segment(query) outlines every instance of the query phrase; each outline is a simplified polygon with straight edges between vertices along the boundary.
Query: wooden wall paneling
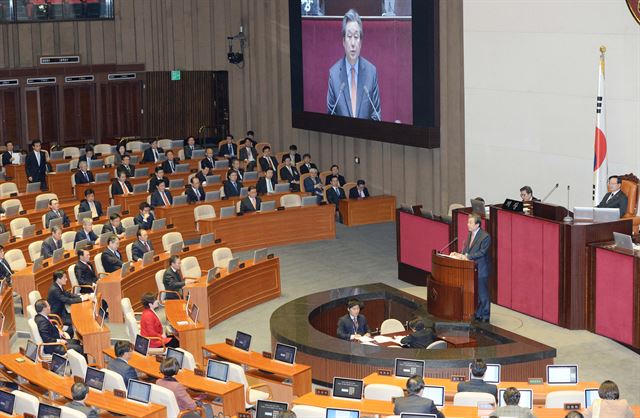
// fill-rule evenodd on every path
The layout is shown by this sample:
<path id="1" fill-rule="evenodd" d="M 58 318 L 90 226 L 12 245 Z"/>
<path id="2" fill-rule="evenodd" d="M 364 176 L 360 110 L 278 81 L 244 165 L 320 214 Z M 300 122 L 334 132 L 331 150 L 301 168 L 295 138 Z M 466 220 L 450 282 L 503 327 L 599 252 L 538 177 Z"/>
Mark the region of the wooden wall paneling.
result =
<path id="1" fill-rule="evenodd" d="M 4 143 L 10 140 L 14 142 L 14 146 L 18 149 L 24 149 L 25 144 L 21 138 L 21 120 L 20 97 L 20 91 L 18 87 L 0 88 L 0 142 Z"/>
<path id="2" fill-rule="evenodd" d="M 33 66 L 34 64 L 32 52 L 32 48 L 33 42 L 31 34 L 31 25 L 16 25 L 18 30 L 18 40 L 19 44 L 18 55 L 21 66 Z"/>
<path id="3" fill-rule="evenodd" d="M 117 63 L 116 51 L 115 32 L 115 21 L 102 21 L 103 34 L 104 38 L 104 63 Z"/>
<path id="4" fill-rule="evenodd" d="M 103 30 L 103 22 L 90 22 L 90 37 L 89 50 L 90 52 L 86 58 L 89 61 L 86 63 L 97 64 L 105 64 L 105 42 Z"/>
<path id="5" fill-rule="evenodd" d="M 4 68 L 9 66 L 7 61 L 9 61 L 8 56 L 10 49 L 8 45 L 9 31 L 9 25 L 0 25 L 0 68 Z"/>
<path id="6" fill-rule="evenodd" d="M 118 38 L 122 44 L 121 56 L 118 57 L 118 63 L 134 63 L 141 62 L 136 60 L 136 41 L 132 41 L 136 39 L 136 27 L 135 10 L 134 8 L 135 2 L 129 1 L 122 4 L 120 24 L 119 29 L 116 25 L 116 33 Z M 117 19 L 115 23 L 119 23 Z"/>
<path id="7" fill-rule="evenodd" d="M 43 55 L 54 55 L 55 53 L 54 25 L 54 23 L 42 23 L 39 25 L 40 31 L 39 33 L 40 37 L 40 42 L 41 48 L 40 53 Z"/>
<path id="8" fill-rule="evenodd" d="M 61 22 L 56 24 L 59 29 L 59 34 L 58 32 L 59 40 L 59 54 L 74 54 L 78 52 L 77 47 L 77 37 L 78 33 L 77 28 L 77 24 L 74 22 Z M 34 61 L 37 65 L 37 57 L 34 57 Z M 34 25 L 35 28 L 38 25 Z"/>

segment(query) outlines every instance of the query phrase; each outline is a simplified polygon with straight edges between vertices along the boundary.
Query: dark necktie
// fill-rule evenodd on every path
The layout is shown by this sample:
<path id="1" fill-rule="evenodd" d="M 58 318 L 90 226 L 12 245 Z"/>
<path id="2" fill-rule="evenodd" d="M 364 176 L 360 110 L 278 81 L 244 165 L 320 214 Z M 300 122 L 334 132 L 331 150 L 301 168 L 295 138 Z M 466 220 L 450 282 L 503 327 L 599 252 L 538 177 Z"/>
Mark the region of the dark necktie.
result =
<path id="1" fill-rule="evenodd" d="M 87 182 L 89 181 L 89 177 L 87 172 L 83 172 L 84 175 Z"/>
<path id="2" fill-rule="evenodd" d="M 144 244 L 147 249 L 147 251 L 150 251 L 150 249 L 149 245 L 147 241 L 145 241 Z"/>
<path id="3" fill-rule="evenodd" d="M 201 199 L 200 198 L 200 194 L 198 189 L 196 188 L 194 188 L 194 191 L 197 197 L 197 200 Z"/>
<path id="4" fill-rule="evenodd" d="M 357 333 L 358 329 L 358 325 L 357 318 L 352 318 L 354 326 L 354 332 Z"/>
<path id="5" fill-rule="evenodd" d="M 120 253 L 116 250 L 114 250 L 114 253 L 118 259 L 121 259 Z"/>

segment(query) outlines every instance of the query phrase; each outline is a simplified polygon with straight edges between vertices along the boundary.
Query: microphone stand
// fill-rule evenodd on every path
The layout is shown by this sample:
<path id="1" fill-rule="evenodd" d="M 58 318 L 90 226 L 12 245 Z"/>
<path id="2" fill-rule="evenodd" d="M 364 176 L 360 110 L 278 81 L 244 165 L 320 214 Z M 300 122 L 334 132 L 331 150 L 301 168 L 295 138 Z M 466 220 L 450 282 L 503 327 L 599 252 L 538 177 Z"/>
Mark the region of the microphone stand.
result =
<path id="1" fill-rule="evenodd" d="M 570 185 L 568 185 L 567 188 L 567 217 L 566 215 L 563 219 L 563 222 L 568 223 L 569 223 L 573 222 L 573 218 L 570 214 L 569 210 L 570 204 Z"/>

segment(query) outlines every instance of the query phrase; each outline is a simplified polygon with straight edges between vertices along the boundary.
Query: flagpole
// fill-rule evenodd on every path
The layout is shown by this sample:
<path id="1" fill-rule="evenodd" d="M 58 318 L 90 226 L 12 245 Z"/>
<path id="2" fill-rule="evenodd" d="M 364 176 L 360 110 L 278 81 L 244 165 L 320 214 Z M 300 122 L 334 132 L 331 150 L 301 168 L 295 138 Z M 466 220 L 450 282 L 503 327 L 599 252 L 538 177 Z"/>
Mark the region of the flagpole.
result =
<path id="1" fill-rule="evenodd" d="M 596 115 L 596 123 L 594 147 L 593 191 L 592 196 L 593 206 L 597 205 L 607 192 L 608 172 L 607 150 L 606 129 L 606 103 L 604 99 L 605 89 L 605 58 L 606 46 L 602 45 L 599 49 L 600 53 L 600 59 L 598 71 L 598 85 Z"/>

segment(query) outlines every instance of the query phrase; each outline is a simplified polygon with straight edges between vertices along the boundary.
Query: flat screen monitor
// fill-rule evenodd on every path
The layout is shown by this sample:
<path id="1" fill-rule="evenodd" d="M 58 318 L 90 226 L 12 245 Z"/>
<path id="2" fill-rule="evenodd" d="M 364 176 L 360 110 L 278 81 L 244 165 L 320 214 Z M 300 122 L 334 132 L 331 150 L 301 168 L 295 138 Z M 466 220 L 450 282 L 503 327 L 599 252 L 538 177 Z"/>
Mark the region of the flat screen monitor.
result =
<path id="1" fill-rule="evenodd" d="M 197 323 L 199 312 L 199 308 L 197 305 L 193 304 L 189 314 L 190 319 L 195 323 Z"/>
<path id="2" fill-rule="evenodd" d="M 185 205 L 187 202 L 187 196 L 185 195 L 178 195 L 173 198 L 173 202 L 172 206 L 174 206 Z"/>
<path id="3" fill-rule="evenodd" d="M 148 176 L 148 168 L 136 168 L 134 172 L 134 177 L 144 177 Z"/>
<path id="4" fill-rule="evenodd" d="M 416 360 L 408 359 L 397 358 L 395 361 L 395 377 L 410 377 L 415 375 L 424 376 L 424 372 L 425 362 L 420 360 Z"/>
<path id="5" fill-rule="evenodd" d="M 146 183 L 143 183 L 139 184 L 133 184 L 133 193 L 136 194 L 143 194 L 147 192 L 147 185 Z"/>
<path id="6" fill-rule="evenodd" d="M 89 387 L 101 391 L 103 390 L 104 381 L 105 373 L 102 371 L 93 367 L 88 367 L 86 372 L 85 379 L 85 384 Z"/>
<path id="7" fill-rule="evenodd" d="M 238 268 L 239 262 L 239 258 L 235 257 L 231 259 L 230 258 L 227 268 L 227 272 L 230 273 L 234 271 Z"/>
<path id="8" fill-rule="evenodd" d="M 103 183 L 108 181 L 110 177 L 110 174 L 108 173 L 96 173 L 95 178 L 95 182 L 98 183 Z"/>
<path id="9" fill-rule="evenodd" d="M 151 389 L 151 385 L 147 383 L 134 379 L 129 379 L 127 390 L 127 399 L 134 401 L 143 403 L 148 404 L 150 399 Z"/>
<path id="10" fill-rule="evenodd" d="M 546 376 L 547 380 L 547 384 L 554 385 L 552 384 L 561 385 L 569 385 L 578 383 L 578 365 L 547 365 L 547 371 Z"/>
<path id="11" fill-rule="evenodd" d="M 32 224 L 31 225 L 24 227 L 21 232 L 22 238 L 26 238 L 31 237 L 35 235 L 35 226 L 36 225 Z"/>
<path id="12" fill-rule="evenodd" d="M 266 248 L 260 248 L 262 249 L 255 250 L 253 260 L 254 264 L 259 262 L 263 260 L 267 257 L 267 253 L 268 249 Z"/>
<path id="13" fill-rule="evenodd" d="M 38 409 L 37 418 L 57 418 L 61 417 L 61 408 L 49 405 L 43 403 L 39 403 Z"/>
<path id="14" fill-rule="evenodd" d="M 260 208 L 260 212 L 269 212 L 275 210 L 275 201 L 265 201 L 267 202 L 262 202 Z"/>
<path id="15" fill-rule="evenodd" d="M 89 244 L 89 241 L 85 239 L 77 242 L 76 243 L 74 246 L 74 250 L 77 252 L 78 250 L 83 249 Z"/>
<path id="16" fill-rule="evenodd" d="M 166 229 L 166 219 L 162 218 L 158 219 L 155 219 L 152 223 L 151 231 L 157 231 Z"/>
<path id="17" fill-rule="evenodd" d="M 154 249 L 149 251 L 143 254 L 142 261 L 142 263 L 143 267 L 148 265 L 152 263 L 155 255 Z"/>
<path id="18" fill-rule="evenodd" d="M 172 243 L 170 246 L 169 252 L 170 256 L 173 255 L 177 255 L 181 252 L 184 245 L 184 242 L 180 241 L 178 242 Z"/>
<path id="19" fill-rule="evenodd" d="M 220 200 L 221 196 L 220 192 L 218 191 L 207 191 L 205 195 L 205 201 L 213 201 Z"/>
<path id="20" fill-rule="evenodd" d="M 60 261 L 63 258 L 65 250 L 64 248 L 60 248 L 55 250 L 54 249 L 52 256 L 52 263 L 56 263 Z"/>
<path id="21" fill-rule="evenodd" d="M 66 358 L 57 353 L 53 353 L 52 358 L 49 369 L 52 372 L 60 376 L 64 376 L 66 368 L 67 362 Z"/>
<path id="22" fill-rule="evenodd" d="M 61 164 L 57 164 L 56 167 L 56 172 L 59 173 L 63 173 L 70 172 L 70 164 L 68 163 L 63 163 Z"/>
<path id="23" fill-rule="evenodd" d="M 297 349 L 296 347 L 280 343 L 277 343 L 276 346 L 274 358 L 275 360 L 289 364 L 294 364 L 296 355 Z"/>
<path id="24" fill-rule="evenodd" d="M 184 352 L 170 347 L 167 350 L 166 354 L 166 358 L 175 358 L 178 362 L 180 368 L 183 368 Z"/>
<path id="25" fill-rule="evenodd" d="M 32 183 L 28 183 L 26 186 L 26 193 L 39 192 L 41 188 L 40 182 L 34 182 Z M 48 201 L 47 204 L 48 206 Z"/>
<path id="26" fill-rule="evenodd" d="M 205 178 L 207 185 L 211 185 L 215 183 L 221 183 L 221 176 L 219 175 L 207 175 Z M 214 193 L 212 192 L 206 192 L 209 193 Z"/>
<path id="27" fill-rule="evenodd" d="M 37 358 L 37 346 L 33 341 L 29 340 L 27 343 L 24 354 L 29 359 L 33 362 L 36 362 Z"/>
<path id="28" fill-rule="evenodd" d="M 117 213 L 121 213 L 121 205 L 112 205 L 114 206 L 109 206 L 107 209 L 107 215 L 105 216 L 110 217 L 112 214 Z"/>
<path id="29" fill-rule="evenodd" d="M 306 196 L 302 198 L 301 206 L 302 205 L 303 207 L 308 206 L 314 206 L 318 204 L 318 197 L 314 196 Z"/>
<path id="30" fill-rule="evenodd" d="M 240 331 L 237 331 L 236 336 L 234 342 L 234 347 L 241 349 L 245 351 L 249 351 L 250 346 L 252 337 L 251 335 Z"/>
<path id="31" fill-rule="evenodd" d="M 340 398 L 356 400 L 361 400 L 363 392 L 363 380 L 351 379 L 346 378 L 334 377 L 333 382 L 333 391 L 332 393 L 333 397 Z"/>
<path id="32" fill-rule="evenodd" d="M 402 418 L 437 418 L 437 415 L 433 414 L 410 413 L 409 413 L 401 413 L 400 416 Z"/>
<path id="33" fill-rule="evenodd" d="M 134 346 L 134 351 L 144 356 L 146 356 L 148 351 L 149 345 L 149 339 L 144 337 L 140 335 L 137 335 L 136 338 Z"/>
<path id="34" fill-rule="evenodd" d="M 3 245 L 10 240 L 10 232 L 3 232 L 5 233 L 0 233 L 0 245 Z"/>
<path id="35" fill-rule="evenodd" d="M 14 415 L 13 414 L 15 399 L 15 395 L 9 392 L 4 391 L 0 390 L 0 412 L 10 415 Z"/>
<path id="36" fill-rule="evenodd" d="M 425 385 L 423 392 L 422 397 L 430 399 L 433 401 L 435 405 L 440 407 L 444 406 L 445 398 L 445 386 L 439 386 Z"/>
<path id="37" fill-rule="evenodd" d="M 614 241 L 617 248 L 620 248 L 628 250 L 633 250 L 633 243 L 631 235 L 624 234 L 616 232 L 613 232 Z"/>
<path id="38" fill-rule="evenodd" d="M 615 208 L 594 208 L 594 222 L 610 222 L 619 220 L 620 216 L 619 209 Z"/>
<path id="39" fill-rule="evenodd" d="M 485 374 L 483 378 L 484 382 L 494 384 L 500 383 L 501 371 L 501 364 L 486 364 L 487 368 Z M 469 380 L 471 377 L 471 369 L 472 365 L 470 362 L 469 367 Z"/>
<path id="40" fill-rule="evenodd" d="M 236 214 L 236 210 L 235 206 L 231 206 L 227 207 L 224 207 L 220 208 L 220 217 L 223 218 L 231 217 L 235 215 Z"/>
<path id="41" fill-rule="evenodd" d="M 209 358 L 207 365 L 207 377 L 216 380 L 223 382 L 227 382 L 229 365 L 226 363 L 210 359 Z"/>
<path id="42" fill-rule="evenodd" d="M 517 389 L 520 393 L 520 400 L 518 406 L 524 408 L 533 409 L 533 391 L 529 389 Z M 505 401 L 504 398 L 505 389 L 499 389 L 498 394 L 499 407 L 507 406 Z"/>
<path id="43" fill-rule="evenodd" d="M 86 218 L 92 218 L 92 212 L 90 211 L 84 211 L 86 212 L 82 212 L 78 213 L 77 218 L 78 223 L 80 223 Z"/>
<path id="44" fill-rule="evenodd" d="M 214 241 L 215 239 L 215 234 L 213 233 L 209 233 L 201 235 L 200 240 L 200 245 L 203 246 L 208 244 Z"/>
<path id="45" fill-rule="evenodd" d="M 356 410 L 341 409 L 331 408 L 327 408 L 326 413 L 326 418 L 360 418 L 360 411 Z"/>
<path id="46" fill-rule="evenodd" d="M 596 399 L 600 399 L 599 395 L 598 390 L 597 388 L 590 388 L 584 390 L 584 408 L 588 408 L 591 407 L 593 403 Z"/>
<path id="47" fill-rule="evenodd" d="M 214 162 L 214 168 L 217 169 L 224 169 L 229 167 L 229 161 L 227 160 L 219 160 Z"/>
<path id="48" fill-rule="evenodd" d="M 288 404 L 281 402 L 258 400 L 257 402 L 255 418 L 276 418 L 279 416 L 278 412 L 286 412 L 288 409 Z"/>

